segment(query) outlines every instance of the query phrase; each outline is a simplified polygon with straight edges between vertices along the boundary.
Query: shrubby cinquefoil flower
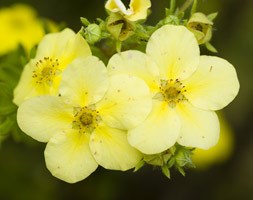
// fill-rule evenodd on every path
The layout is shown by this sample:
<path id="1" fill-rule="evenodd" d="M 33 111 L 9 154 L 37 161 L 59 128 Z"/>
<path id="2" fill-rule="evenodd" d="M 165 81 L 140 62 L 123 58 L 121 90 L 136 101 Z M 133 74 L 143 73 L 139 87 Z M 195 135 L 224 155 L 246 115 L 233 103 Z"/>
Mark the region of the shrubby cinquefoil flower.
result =
<path id="1" fill-rule="evenodd" d="M 108 68 L 111 74 L 126 73 L 140 77 L 146 82 L 153 94 L 153 109 L 147 119 L 137 127 L 132 129 L 128 133 L 128 140 L 130 144 L 146 154 L 155 154 L 164 151 L 173 146 L 176 142 L 183 146 L 207 149 L 213 146 L 217 143 L 219 136 L 219 122 L 215 110 L 221 109 L 230 103 L 234 99 L 238 92 L 239 88 L 239 84 L 235 70 L 233 66 L 225 60 L 217 57 L 209 56 L 200 56 L 198 44 L 193 34 L 187 28 L 180 26 L 167 25 L 162 27 L 153 33 L 148 42 L 146 50 L 146 54 L 136 51 L 127 51 L 113 56 L 109 61 Z"/>
<path id="2" fill-rule="evenodd" d="M 128 9 L 127 10 L 124 4 L 123 4 L 121 0 L 108 0 L 106 3 L 105 8 L 112 12 L 117 13 L 121 13 L 124 17 L 125 18 L 130 21 L 137 21 L 142 19 L 146 19 L 147 15 L 148 8 L 152 7 L 151 6 L 151 4 L 150 0 L 131 0 L 130 4 Z"/>
<path id="3" fill-rule="evenodd" d="M 95 57 L 91 57 L 77 59 L 71 64 L 67 68 L 63 73 L 59 91 L 59 96 L 52 96 L 46 95 L 32 98 L 27 100 L 21 104 L 18 110 L 17 120 L 20 127 L 25 133 L 37 140 L 43 142 L 48 142 L 45 151 L 45 158 L 47 167 L 53 175 L 67 182 L 73 183 L 82 180 L 91 174 L 100 165 L 107 169 L 120 170 L 127 170 L 136 166 L 142 156 L 139 151 L 129 145 L 127 141 L 127 134 L 126 129 L 131 129 L 135 127 L 146 118 L 152 107 L 152 103 L 149 90 L 144 81 L 136 77 L 122 74 L 108 77 L 104 64 Z"/>
<path id="4" fill-rule="evenodd" d="M 0 49 L 0 55 L 7 53 L 17 48 L 20 44 L 29 52 L 33 46 L 37 44 L 41 40 L 45 33 L 42 22 L 38 17 L 36 11 L 31 7 L 27 5 L 23 4 L 16 4 L 9 7 L 5 7 L 0 10 L 0 44 L 1 42 Z M 49 25 L 49 31 L 55 31 L 58 29 L 53 26 L 53 22 L 47 21 L 47 25 Z"/>
<path id="5" fill-rule="evenodd" d="M 55 95 L 58 93 L 58 89 L 60 82 L 61 78 L 61 74 L 67 65 L 77 58 L 82 56 L 85 57 L 91 55 L 90 49 L 87 43 L 80 34 L 75 34 L 71 29 L 66 29 L 61 32 L 57 33 L 53 33 L 46 35 L 40 43 L 38 47 L 36 56 L 26 65 L 23 71 L 19 82 L 17 86 L 14 91 L 14 103 L 19 105 L 25 100 L 34 96 L 49 94 Z"/>

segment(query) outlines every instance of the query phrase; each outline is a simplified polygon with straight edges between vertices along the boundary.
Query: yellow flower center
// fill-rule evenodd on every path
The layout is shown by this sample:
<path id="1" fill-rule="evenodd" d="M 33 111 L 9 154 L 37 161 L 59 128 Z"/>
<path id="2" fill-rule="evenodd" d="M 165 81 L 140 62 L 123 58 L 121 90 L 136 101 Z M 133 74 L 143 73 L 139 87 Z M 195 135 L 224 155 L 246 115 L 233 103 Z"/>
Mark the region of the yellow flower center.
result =
<path id="1" fill-rule="evenodd" d="M 72 128 L 74 129 L 78 129 L 80 133 L 91 133 L 97 126 L 101 120 L 101 117 L 99 116 L 99 112 L 92 108 L 86 107 L 82 107 L 84 108 L 75 108 L 74 111 L 74 119 L 72 123 Z"/>
<path id="2" fill-rule="evenodd" d="M 160 92 L 162 95 L 162 100 L 167 102 L 170 107 L 174 108 L 176 105 L 178 103 L 182 101 L 187 100 L 184 95 L 183 93 L 186 92 L 185 87 L 178 79 L 175 80 L 171 79 L 169 80 L 161 80 Z"/>
<path id="3" fill-rule="evenodd" d="M 36 63 L 36 70 L 33 71 L 33 76 L 32 76 L 35 80 L 37 84 L 52 85 L 54 79 L 56 75 L 58 75 L 60 71 L 59 68 L 59 63 L 58 59 L 53 59 L 48 57 L 44 57 L 44 59 L 40 60 Z"/>

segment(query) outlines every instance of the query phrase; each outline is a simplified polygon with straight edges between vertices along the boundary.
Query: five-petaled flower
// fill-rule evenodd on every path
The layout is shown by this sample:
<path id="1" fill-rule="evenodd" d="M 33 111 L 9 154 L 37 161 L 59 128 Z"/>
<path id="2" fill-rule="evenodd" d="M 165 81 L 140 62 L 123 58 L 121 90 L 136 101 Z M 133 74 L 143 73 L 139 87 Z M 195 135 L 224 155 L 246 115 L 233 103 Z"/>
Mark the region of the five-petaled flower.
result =
<path id="1" fill-rule="evenodd" d="M 148 8 L 152 7 L 151 6 L 151 4 L 150 0 L 131 0 L 130 4 L 128 9 L 127 10 L 124 4 L 123 4 L 121 0 L 108 0 L 106 3 L 105 8 L 112 12 L 117 13 L 121 13 L 124 17 L 125 18 L 130 21 L 136 21 L 140 20 L 145 19 L 147 18 L 147 14 Z"/>
<path id="2" fill-rule="evenodd" d="M 97 168 L 98 164 L 107 169 L 120 170 L 127 170 L 136 166 L 142 156 L 139 151 L 129 145 L 127 141 L 127 129 L 131 129 L 135 127 L 146 118 L 152 107 L 152 102 L 149 89 L 143 80 L 133 76 L 120 74 L 108 77 L 106 68 L 103 63 L 93 56 L 77 59 L 69 65 L 63 73 L 58 96 L 47 95 L 34 97 L 27 100 L 20 105 L 17 116 L 18 123 L 21 129 L 27 134 L 37 140 L 43 142 L 48 142 L 45 151 L 45 158 L 47 167 L 53 175 L 67 182 L 73 183 L 81 180 L 87 177 Z"/>
<path id="3" fill-rule="evenodd" d="M 86 57 L 91 55 L 90 49 L 87 43 L 80 34 L 75 34 L 71 29 L 65 29 L 61 32 L 57 33 L 52 33 L 45 36 L 39 44 L 35 58 L 31 60 L 25 67 L 23 71 L 19 82 L 17 86 L 14 91 L 14 103 L 19 105 L 25 100 L 32 97 L 46 94 L 55 95 L 58 93 L 59 83 L 60 85 L 62 71 L 75 59 L 79 57 Z"/>
<path id="4" fill-rule="evenodd" d="M 148 42 L 146 50 L 146 54 L 136 51 L 130 50 L 113 56 L 109 61 L 108 68 L 111 74 L 127 73 L 142 78 L 149 87 L 153 95 L 153 107 L 151 113 L 145 121 L 135 128 L 131 129 L 128 133 L 128 142 L 142 152 L 148 154 L 155 154 L 166 150 L 172 146 L 177 142 L 181 145 L 189 147 L 196 147 L 204 149 L 208 149 L 217 143 L 219 136 L 219 122 L 215 110 L 221 109 L 230 103 L 234 99 L 238 92 L 239 88 L 239 84 L 235 70 L 233 66 L 225 60 L 214 56 L 200 56 L 198 44 L 193 34 L 187 28 L 180 26 L 167 25 L 162 27 L 153 33 Z"/>

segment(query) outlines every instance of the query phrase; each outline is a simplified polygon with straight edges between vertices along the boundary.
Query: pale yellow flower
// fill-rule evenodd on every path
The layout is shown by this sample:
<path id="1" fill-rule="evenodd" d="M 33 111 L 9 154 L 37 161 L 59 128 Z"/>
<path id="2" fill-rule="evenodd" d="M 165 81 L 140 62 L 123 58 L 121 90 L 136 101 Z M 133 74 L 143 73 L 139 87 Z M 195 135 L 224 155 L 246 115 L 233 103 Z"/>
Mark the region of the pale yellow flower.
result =
<path id="1" fill-rule="evenodd" d="M 33 8 L 27 5 L 23 4 L 18 4 L 0 9 L 0 44 L 1 42 L 0 49 L 0 55 L 6 53 L 17 48 L 20 43 L 25 49 L 29 52 L 34 45 L 38 44 L 44 35 L 45 34 L 43 26 L 41 20 L 37 16 L 37 14 Z M 48 21 L 49 29 L 51 31 L 56 31 L 56 29 L 52 22 Z"/>
<path id="2" fill-rule="evenodd" d="M 139 151 L 130 146 L 127 141 L 127 134 L 126 130 L 135 127 L 146 118 L 152 107 L 152 101 L 149 90 L 144 81 L 136 77 L 125 75 L 115 75 L 108 78 L 106 69 L 103 63 L 96 58 L 97 57 L 90 57 L 77 59 L 63 72 L 62 79 L 59 91 L 60 96 L 41 96 L 32 98 L 26 101 L 19 107 L 17 117 L 18 123 L 21 129 L 27 134 L 37 140 L 43 142 L 48 142 L 45 152 L 45 158 L 47 167 L 53 175 L 67 182 L 73 183 L 81 180 L 87 177 L 97 168 L 98 164 L 107 169 L 120 170 L 124 171 L 134 167 L 140 160 L 142 156 Z"/>
<path id="3" fill-rule="evenodd" d="M 90 49 L 87 43 L 80 34 L 75 34 L 71 29 L 66 29 L 61 32 L 57 33 L 52 33 L 45 36 L 39 44 L 35 58 L 30 61 L 25 67 L 23 71 L 19 82 L 17 86 L 14 91 L 14 103 L 19 105 L 25 100 L 34 96 L 49 94 L 54 95 L 58 94 L 58 89 L 60 82 L 61 78 L 61 74 L 67 65 L 77 58 L 82 56 L 85 57 L 91 55 Z"/>
<path id="4" fill-rule="evenodd" d="M 106 3 L 105 8 L 112 12 L 118 13 L 118 12 L 122 14 L 124 17 L 125 18 L 130 21 L 136 21 L 147 18 L 147 14 L 148 8 L 152 7 L 151 6 L 151 4 L 150 0 L 131 0 L 128 9 L 125 6 L 122 2 L 121 0 L 108 0 Z"/>
<path id="5" fill-rule="evenodd" d="M 200 56 L 198 44 L 193 34 L 187 28 L 180 26 L 166 25 L 155 31 L 149 40 L 147 45 L 146 54 L 136 51 L 127 51 L 113 56 L 109 61 L 108 68 L 111 74 L 125 73 L 137 76 L 142 78 L 151 89 L 153 96 L 153 108 L 151 113 L 145 121 L 137 127 L 130 130 L 128 134 L 128 140 L 130 144 L 146 154 L 156 154 L 168 149 L 177 142 L 181 145 L 189 147 L 196 147 L 204 149 L 208 149 L 217 143 L 219 136 L 219 122 L 215 110 L 221 109 L 231 102 L 237 94 L 239 89 L 239 84 L 235 70 L 233 66 L 225 60 L 217 57 L 207 56 Z"/>

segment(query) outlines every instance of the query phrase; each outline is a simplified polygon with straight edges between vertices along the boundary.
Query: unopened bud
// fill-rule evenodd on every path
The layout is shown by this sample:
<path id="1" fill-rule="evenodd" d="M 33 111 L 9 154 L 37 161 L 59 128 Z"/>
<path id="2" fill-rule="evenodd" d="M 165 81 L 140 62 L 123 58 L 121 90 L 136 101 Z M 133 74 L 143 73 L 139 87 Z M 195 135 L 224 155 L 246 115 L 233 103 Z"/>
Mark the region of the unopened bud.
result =
<path id="1" fill-rule="evenodd" d="M 212 36 L 212 30 L 213 22 L 210 20 L 208 18 L 205 14 L 201 13 L 197 12 L 199 13 L 194 13 L 189 20 L 187 24 L 187 28 L 192 32 L 193 32 L 198 42 L 198 44 L 203 44 L 209 42 Z"/>

